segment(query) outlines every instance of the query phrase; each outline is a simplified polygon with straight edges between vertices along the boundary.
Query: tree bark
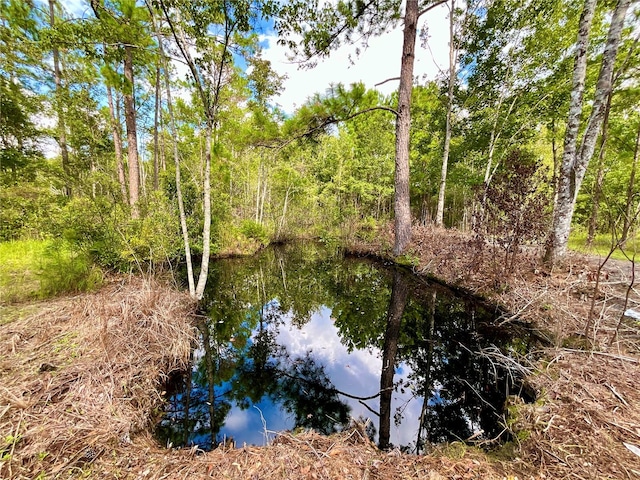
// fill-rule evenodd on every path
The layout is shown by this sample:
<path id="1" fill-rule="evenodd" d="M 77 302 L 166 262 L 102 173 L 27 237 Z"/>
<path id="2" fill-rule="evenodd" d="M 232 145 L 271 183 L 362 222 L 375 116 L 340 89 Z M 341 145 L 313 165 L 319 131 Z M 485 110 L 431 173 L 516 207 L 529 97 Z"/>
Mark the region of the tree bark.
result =
<path id="1" fill-rule="evenodd" d="M 581 146 L 577 147 L 577 140 L 582 110 L 587 61 L 587 51 L 590 30 L 597 0 L 586 0 L 581 18 L 577 44 L 571 97 L 557 197 L 552 227 L 545 254 L 545 261 L 552 265 L 566 253 L 571 224 L 576 200 L 586 169 L 594 151 L 598 132 L 601 128 L 606 100 L 612 88 L 613 69 L 618 49 L 625 16 L 631 0 L 619 0 L 613 13 L 596 88 L 592 109 L 582 141 Z"/>
<path id="2" fill-rule="evenodd" d="M 62 168 L 64 173 L 64 194 L 69 197 L 72 195 L 72 189 L 70 185 L 70 179 L 69 156 L 66 138 L 66 124 L 62 97 L 63 91 L 60 67 L 59 51 L 54 42 L 53 47 L 53 55 L 54 77 L 56 95 L 55 100 L 56 109 L 58 117 L 58 143 L 60 147 L 61 153 Z M 49 0 L 50 27 L 54 29 L 55 21 L 55 0 Z"/>
<path id="3" fill-rule="evenodd" d="M 140 178 L 137 144 L 136 115 L 134 93 L 133 54 L 131 45 L 124 45 L 125 54 L 124 59 L 124 75 L 127 83 L 124 95 L 125 120 L 128 146 L 127 146 L 129 178 L 129 204 L 131 208 L 131 217 L 135 219 L 139 218 L 138 202 L 139 200 Z"/>
<path id="4" fill-rule="evenodd" d="M 409 161 L 410 129 L 411 119 L 410 110 L 413 82 L 413 73 L 415 57 L 415 44 L 417 32 L 418 8 L 418 0 L 407 0 L 404 23 L 404 33 L 398 101 L 396 132 L 395 179 L 395 196 L 394 200 L 395 222 L 395 239 L 393 251 L 394 255 L 401 255 L 405 250 L 411 239 L 411 221 L 409 179 Z"/>
<path id="5" fill-rule="evenodd" d="M 106 91 L 111 123 L 116 158 L 117 172 L 123 202 L 128 202 L 128 194 L 125 174 L 123 162 L 123 151 L 121 133 L 121 127 L 119 119 L 117 118 L 113 100 L 112 90 L 110 86 L 106 84 Z"/>
<path id="6" fill-rule="evenodd" d="M 452 112 L 454 89 L 456 70 L 454 38 L 454 18 L 455 0 L 451 0 L 450 21 L 450 26 L 449 64 L 450 68 L 449 73 L 448 98 L 443 157 L 439 192 L 435 222 L 437 227 L 442 227 L 443 223 L 445 196 L 446 185 L 452 125 Z"/>
<path id="7" fill-rule="evenodd" d="M 213 134 L 213 124 L 208 120 L 206 130 L 206 148 L 203 187 L 203 212 L 204 216 L 203 233 L 203 246 L 201 266 L 198 282 L 196 288 L 195 295 L 198 300 L 202 299 L 204 292 L 208 276 L 208 269 L 210 256 L 211 220 L 211 204 L 210 177 L 212 148 Z"/>
<path id="8" fill-rule="evenodd" d="M 159 116 L 161 100 L 160 83 L 160 65 L 156 65 L 155 103 L 154 122 L 153 139 L 154 143 L 153 164 L 154 169 L 153 182 L 153 186 L 154 190 L 158 190 L 159 186 L 159 141 L 158 136 Z"/>

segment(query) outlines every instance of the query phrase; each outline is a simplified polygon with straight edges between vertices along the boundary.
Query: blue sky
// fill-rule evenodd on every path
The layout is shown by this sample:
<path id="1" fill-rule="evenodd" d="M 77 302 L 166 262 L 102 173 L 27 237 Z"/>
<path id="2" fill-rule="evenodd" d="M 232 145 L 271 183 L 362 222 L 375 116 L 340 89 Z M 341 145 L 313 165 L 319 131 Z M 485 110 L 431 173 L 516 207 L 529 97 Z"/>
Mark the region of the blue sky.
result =
<path id="1" fill-rule="evenodd" d="M 399 26 L 394 30 L 369 41 L 369 47 L 355 58 L 356 46 L 344 46 L 332 53 L 331 57 L 318 63 L 314 69 L 299 69 L 297 64 L 291 63 L 287 58 L 287 49 L 277 44 L 277 37 L 272 34 L 260 36 L 269 46 L 263 50 L 263 57 L 272 62 L 272 68 L 281 75 L 287 75 L 282 95 L 276 101 L 287 113 L 291 113 L 316 92 L 323 92 L 333 83 L 351 84 L 357 82 L 363 82 L 369 89 L 387 79 L 399 76 L 402 45 L 402 27 Z M 422 48 L 419 39 L 416 48 L 416 60 L 414 73 L 422 82 L 424 77 L 429 80 L 436 78 L 441 70 L 446 72 L 448 68 L 448 9 L 446 5 L 441 5 L 420 18 L 420 27 L 428 25 L 429 37 L 426 48 Z M 396 80 L 374 88 L 387 95 L 396 90 L 399 84 Z M 354 64 L 349 60 L 350 54 L 353 58 Z"/>

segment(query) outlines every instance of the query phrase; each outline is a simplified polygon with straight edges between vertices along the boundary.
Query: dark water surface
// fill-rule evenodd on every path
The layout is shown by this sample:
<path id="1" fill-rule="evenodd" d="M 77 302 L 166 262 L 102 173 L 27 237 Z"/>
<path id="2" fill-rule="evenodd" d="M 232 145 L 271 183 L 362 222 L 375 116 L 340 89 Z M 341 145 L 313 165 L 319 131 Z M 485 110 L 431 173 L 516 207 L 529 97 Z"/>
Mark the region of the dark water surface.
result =
<path id="1" fill-rule="evenodd" d="M 326 434 L 340 431 L 353 419 L 369 419 L 369 434 L 381 447 L 397 446 L 415 454 L 424 450 L 425 445 L 472 438 L 476 441 L 498 437 L 504 430 L 504 404 L 508 395 L 523 394 L 516 368 L 503 368 L 511 359 L 526 353 L 536 340 L 524 330 L 510 333 L 491 324 L 497 313 L 440 285 L 425 282 L 404 270 L 363 259 L 347 258 L 313 244 L 299 244 L 268 248 L 255 257 L 221 260 L 213 263 L 203 305 L 200 344 L 193 350 L 191 371 L 169 383 L 165 413 L 155 432 L 162 443 L 211 449 L 223 442 L 234 441 L 236 446 L 266 443 L 279 431 L 307 428 Z"/>

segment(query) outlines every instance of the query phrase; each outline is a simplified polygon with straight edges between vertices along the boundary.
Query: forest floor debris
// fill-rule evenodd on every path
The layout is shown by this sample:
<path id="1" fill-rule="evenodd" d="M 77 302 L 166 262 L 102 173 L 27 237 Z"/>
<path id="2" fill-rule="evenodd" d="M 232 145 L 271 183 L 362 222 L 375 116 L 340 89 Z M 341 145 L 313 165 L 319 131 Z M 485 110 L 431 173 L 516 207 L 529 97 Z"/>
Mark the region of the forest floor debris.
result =
<path id="1" fill-rule="evenodd" d="M 443 479 L 587 478 L 626 479 L 640 478 L 640 417 L 640 327 L 630 318 L 620 323 L 623 294 L 628 285 L 630 265 L 615 262 L 605 267 L 597 300 L 591 308 L 597 259 L 573 254 L 563 266 L 548 272 L 538 262 L 534 252 L 523 254 L 507 280 L 500 274 L 496 250 L 479 249 L 472 238 L 454 231 L 418 228 L 409 256 L 416 272 L 435 277 L 501 304 L 506 312 L 503 323 L 517 318 L 532 322 L 548 333 L 552 346 L 545 350 L 530 381 L 541 396 L 536 404 L 519 406 L 512 427 L 517 440 L 490 453 L 456 443 L 435 448 L 432 454 L 420 457 L 378 450 L 357 427 L 329 438 L 310 432 L 297 435 L 282 433 L 270 446 L 220 449 L 205 454 L 195 449 L 166 449 L 157 444 L 149 432 L 154 412 L 160 407 L 162 382 L 175 370 L 183 369 L 196 334 L 193 325 L 195 305 L 187 296 L 157 282 L 136 278 L 112 278 L 101 291 L 35 304 L 35 309 L 0 324 L 0 478 L 130 478 L 169 479 L 194 478 L 397 479 L 410 478 Z M 381 234 L 375 244 L 361 244 L 354 249 L 364 254 L 385 251 L 392 238 Z M 590 311 L 595 311 L 586 336 L 585 325 Z M 638 308 L 636 292 L 628 308 Z"/>

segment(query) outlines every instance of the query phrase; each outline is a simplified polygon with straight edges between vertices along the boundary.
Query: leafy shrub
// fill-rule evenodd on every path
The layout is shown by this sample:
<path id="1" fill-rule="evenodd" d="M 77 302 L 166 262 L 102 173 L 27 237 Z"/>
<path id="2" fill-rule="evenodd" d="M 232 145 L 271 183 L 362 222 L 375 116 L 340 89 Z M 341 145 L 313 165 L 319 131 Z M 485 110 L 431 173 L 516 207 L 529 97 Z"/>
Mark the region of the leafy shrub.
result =
<path id="1" fill-rule="evenodd" d="M 126 228 L 121 231 L 123 246 L 121 253 L 121 259 L 125 264 L 142 266 L 143 264 L 152 268 L 156 268 L 183 255 L 183 240 L 177 213 L 172 208 L 160 192 L 152 192 L 141 208 L 141 219 L 128 222 Z"/>
<path id="2" fill-rule="evenodd" d="M 0 228 L 0 241 L 16 240 L 23 238 L 46 238 L 51 232 L 51 220 L 60 209 L 63 200 L 60 196 L 52 194 L 50 189 L 40 187 L 34 184 L 27 183 L 19 186 L 4 186 L 0 188 Z"/>
<path id="3" fill-rule="evenodd" d="M 73 246 L 75 250 L 83 252 L 99 265 L 109 268 L 123 269 L 123 256 L 124 244 L 121 230 L 126 228 L 128 217 L 127 213 L 117 205 L 112 204 L 103 198 L 94 200 L 87 198 L 74 198 L 67 203 L 57 221 L 57 230 L 58 236 Z"/>
<path id="4" fill-rule="evenodd" d="M 261 224 L 252 220 L 248 219 L 247 220 L 243 220 L 240 226 L 240 231 L 246 238 L 255 240 L 259 242 L 263 245 L 269 244 L 269 236 L 267 231 L 265 227 Z"/>
<path id="5" fill-rule="evenodd" d="M 99 267 L 94 265 L 89 255 L 83 252 L 74 251 L 69 244 L 63 241 L 54 241 L 45 250 L 41 269 L 39 273 L 40 285 L 39 298 L 45 298 L 54 296 L 64 293 L 75 293 L 94 290 L 103 283 L 103 274 Z"/>
<path id="6" fill-rule="evenodd" d="M 518 149 L 511 151 L 483 194 L 483 221 L 476 225 L 475 230 L 480 240 L 479 244 L 483 245 L 487 240 L 497 248 L 502 250 L 503 258 L 497 260 L 496 264 L 498 268 L 497 275 L 509 274 L 513 273 L 516 259 L 523 245 L 542 241 L 547 231 L 549 220 L 549 190 L 545 188 L 548 173 L 541 163 L 532 153 Z"/>

